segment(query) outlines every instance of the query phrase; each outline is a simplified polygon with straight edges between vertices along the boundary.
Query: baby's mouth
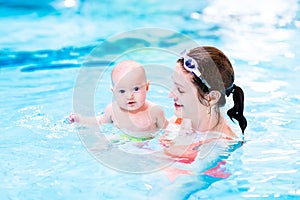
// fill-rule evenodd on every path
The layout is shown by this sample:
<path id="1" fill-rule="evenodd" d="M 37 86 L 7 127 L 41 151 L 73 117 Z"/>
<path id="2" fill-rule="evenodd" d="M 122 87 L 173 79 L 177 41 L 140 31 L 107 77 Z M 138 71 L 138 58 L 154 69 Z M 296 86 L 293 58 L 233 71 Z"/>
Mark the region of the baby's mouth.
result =
<path id="1" fill-rule="evenodd" d="M 135 104 L 135 101 L 130 101 L 129 100 L 128 105 L 132 105 Z"/>

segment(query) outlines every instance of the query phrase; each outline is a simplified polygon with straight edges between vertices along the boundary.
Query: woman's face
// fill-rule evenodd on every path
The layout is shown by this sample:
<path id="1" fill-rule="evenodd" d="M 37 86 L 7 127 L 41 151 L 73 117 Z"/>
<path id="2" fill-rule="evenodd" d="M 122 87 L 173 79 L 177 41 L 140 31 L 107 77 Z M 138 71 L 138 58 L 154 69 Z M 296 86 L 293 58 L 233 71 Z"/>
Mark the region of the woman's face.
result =
<path id="1" fill-rule="evenodd" d="M 192 79 L 194 75 L 185 71 L 184 70 L 180 63 L 176 63 L 176 66 L 173 75 L 172 79 L 173 77 L 174 86 L 171 92 L 170 93 L 170 98 L 173 98 L 174 102 L 175 111 L 174 112 L 177 117 L 179 117 L 197 120 L 200 116 L 203 116 L 203 114 L 207 114 L 207 107 L 201 104 L 198 98 L 197 90 L 193 83 L 192 84 Z"/>

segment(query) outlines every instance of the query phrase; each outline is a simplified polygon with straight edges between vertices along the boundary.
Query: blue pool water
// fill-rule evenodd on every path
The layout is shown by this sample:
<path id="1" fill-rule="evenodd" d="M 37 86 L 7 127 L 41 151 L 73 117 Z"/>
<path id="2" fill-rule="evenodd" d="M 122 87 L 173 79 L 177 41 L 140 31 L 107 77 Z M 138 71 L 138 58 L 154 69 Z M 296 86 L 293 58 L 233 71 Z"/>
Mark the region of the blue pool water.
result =
<path id="1" fill-rule="evenodd" d="M 0 0 L 0 146 L 0 199 L 194 199 L 300 199 L 300 137 L 299 133 L 300 93 L 298 77 L 300 70 L 300 22 L 299 1 L 294 0 L 226 1 L 217 0 L 211 1 L 125 1 L 73 1 L 54 0 L 25 2 L 17 0 L 8 1 Z M 127 31 L 150 27 L 155 27 L 185 34 L 200 44 L 217 46 L 229 56 L 235 68 L 237 84 L 245 90 L 245 115 L 249 121 L 245 134 L 245 144 L 239 148 L 234 148 L 226 158 L 225 170 L 232 175 L 222 180 L 202 175 L 178 179 L 172 184 L 162 172 L 139 174 L 126 173 L 114 170 L 104 165 L 92 156 L 82 143 L 76 126 L 64 123 L 65 119 L 73 109 L 73 93 L 81 66 L 93 49 L 107 39 Z M 170 118 L 172 114 L 172 100 L 168 98 L 167 88 L 154 84 L 150 87 L 149 96 L 150 100 L 161 104 Z M 95 96 L 95 111 L 101 113 L 106 104 L 111 101 L 110 84 L 110 77 L 106 75 L 97 89 Z M 173 69 L 175 61 L 166 55 L 153 53 L 143 59 L 152 59 Z M 174 43 L 174 38 L 167 39 L 161 36 L 160 48 L 167 48 Z M 232 123 L 233 128 L 239 132 L 238 126 Z M 122 43 L 118 46 L 121 48 L 127 45 Z"/>

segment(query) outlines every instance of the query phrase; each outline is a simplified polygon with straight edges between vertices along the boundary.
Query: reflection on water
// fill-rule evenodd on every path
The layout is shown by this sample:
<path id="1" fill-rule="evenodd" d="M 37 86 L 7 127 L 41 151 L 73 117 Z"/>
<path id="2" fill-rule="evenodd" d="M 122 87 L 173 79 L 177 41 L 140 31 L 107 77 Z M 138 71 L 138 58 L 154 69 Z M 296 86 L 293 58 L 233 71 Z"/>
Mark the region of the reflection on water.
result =
<path id="1" fill-rule="evenodd" d="M 203 37 L 211 35 L 212 39 L 221 39 L 228 53 L 235 58 L 246 60 L 256 63 L 260 61 L 270 61 L 273 56 L 282 55 L 292 59 L 295 55 L 289 44 L 290 39 L 295 37 L 295 28 L 299 28 L 299 16 L 297 16 L 298 7 L 297 0 L 280 0 L 272 1 L 272 6 L 268 0 L 258 1 L 245 0 L 240 2 L 218 0 L 207 2 L 190 1 L 188 5 L 184 2 L 178 0 L 172 4 L 157 1 L 147 2 L 118 2 L 118 6 L 113 6 L 107 1 L 98 2 L 94 1 L 56 0 L 26 2 L 14 0 L 8 2 L 4 0 L 0 21 L 5 28 L 0 31 L 1 48 L 8 48 L 28 50 L 35 49 L 58 49 L 65 46 L 94 44 L 101 40 L 121 32 L 143 27 L 155 27 L 168 28 L 189 34 L 194 38 L 203 41 Z M 18 10 L 20 14 L 7 16 L 12 10 Z M 40 11 L 51 10 L 47 13 L 40 15 Z M 177 23 L 169 23 L 171 19 Z M 77 6 L 71 6 L 75 1 Z M 80 12 L 77 11 L 80 6 Z"/>
<path id="2" fill-rule="evenodd" d="M 296 28 L 299 26 L 299 21 L 296 17 L 299 8 L 297 0 L 292 0 L 288 1 L 282 0 L 276 0 L 271 2 L 267 0 L 257 1 L 246 0 L 237 2 L 233 0 L 227 1 L 215 0 L 212 4 L 204 9 L 202 18 L 205 22 L 217 24 L 220 28 L 219 33 L 222 37 L 225 47 L 229 54 L 236 58 L 256 64 L 262 61 L 271 61 L 273 57 L 279 56 L 283 56 L 287 58 L 295 58 L 295 53 L 289 43 L 297 34 Z"/>

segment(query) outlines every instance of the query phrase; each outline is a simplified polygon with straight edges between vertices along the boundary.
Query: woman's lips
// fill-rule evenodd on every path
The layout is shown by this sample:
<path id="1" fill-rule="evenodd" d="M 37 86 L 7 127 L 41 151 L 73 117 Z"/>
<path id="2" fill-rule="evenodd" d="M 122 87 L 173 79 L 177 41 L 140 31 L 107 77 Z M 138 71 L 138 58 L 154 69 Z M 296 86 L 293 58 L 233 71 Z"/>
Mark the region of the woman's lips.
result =
<path id="1" fill-rule="evenodd" d="M 182 107 L 184 105 L 181 105 L 175 102 L 174 105 L 175 108 L 178 109 Z"/>

